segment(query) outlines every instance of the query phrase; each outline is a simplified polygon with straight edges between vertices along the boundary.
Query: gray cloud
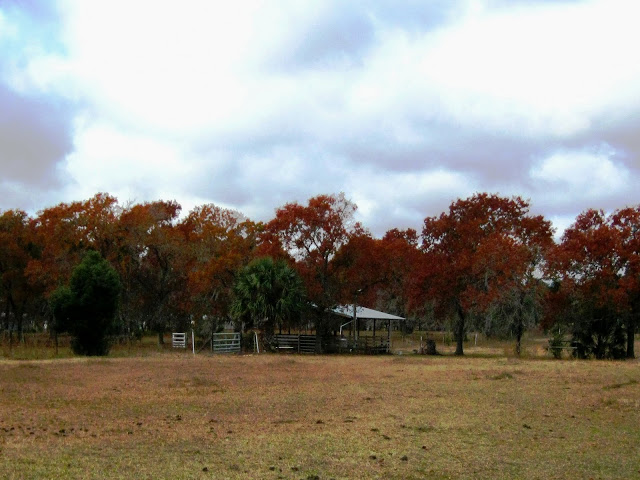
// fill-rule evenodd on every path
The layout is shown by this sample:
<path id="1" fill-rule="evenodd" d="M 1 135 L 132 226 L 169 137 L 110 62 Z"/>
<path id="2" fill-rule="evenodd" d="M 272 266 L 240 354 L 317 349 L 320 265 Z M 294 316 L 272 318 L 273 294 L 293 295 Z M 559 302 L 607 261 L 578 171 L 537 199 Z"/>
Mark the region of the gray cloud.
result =
<path id="1" fill-rule="evenodd" d="M 396 1 L 388 0 L 373 2 L 355 0 L 350 2 L 335 1 L 330 2 L 312 16 L 305 16 L 298 18 L 296 23 L 288 25 L 280 47 L 272 60 L 273 65 L 286 69 L 333 68 L 344 69 L 360 67 L 370 48 L 374 46 L 377 40 L 377 28 L 383 25 L 387 28 L 397 28 L 412 34 L 423 34 L 456 18 L 456 10 L 465 1 L 457 0 L 436 0 L 428 2 L 412 0 L 403 2 L 400 6 Z"/>
<path id="2" fill-rule="evenodd" d="M 1 207 L 8 208 L 23 204 L 24 198 L 32 198 L 32 191 L 53 190 L 60 188 L 65 180 L 59 177 L 58 166 L 72 150 L 72 129 L 71 114 L 64 104 L 59 104 L 49 99 L 31 98 L 20 95 L 0 84 L 0 164 L 2 168 L 3 183 L 0 187 Z M 18 201 L 17 195 L 25 197 Z M 28 195 L 20 195 L 22 191 Z"/>
<path id="3" fill-rule="evenodd" d="M 299 66 L 316 68 L 336 65 L 342 68 L 350 65 L 359 64 L 361 58 L 374 39 L 374 27 L 371 21 L 363 13 L 351 8 L 343 10 L 328 10 L 321 16 L 312 20 L 306 27 L 303 32 L 298 33 L 296 41 L 292 46 L 291 58 L 287 61 Z"/>
<path id="4" fill-rule="evenodd" d="M 63 51 L 59 36 L 59 13 L 51 2 L 32 0 L 4 2 L 0 7 L 0 21 L 11 27 L 0 33 L 0 166 L 2 170 L 2 180 L 0 184 L 0 208 L 21 208 L 33 211 L 47 205 L 43 202 L 55 201 L 55 192 L 60 190 L 68 180 L 60 176 L 59 166 L 73 149 L 73 107 L 65 100 L 42 91 L 36 91 L 24 82 L 24 71 L 28 68 L 31 57 L 47 51 Z"/>

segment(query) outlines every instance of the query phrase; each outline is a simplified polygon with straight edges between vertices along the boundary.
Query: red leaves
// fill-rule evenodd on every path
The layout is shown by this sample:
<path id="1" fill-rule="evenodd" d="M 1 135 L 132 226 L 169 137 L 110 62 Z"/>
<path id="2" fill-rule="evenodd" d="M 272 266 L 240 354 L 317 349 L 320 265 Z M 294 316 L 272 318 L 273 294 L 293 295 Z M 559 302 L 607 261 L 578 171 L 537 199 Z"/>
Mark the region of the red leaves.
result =
<path id="1" fill-rule="evenodd" d="M 266 225 L 265 238 L 274 250 L 279 246 L 296 261 L 296 267 L 305 282 L 311 301 L 323 308 L 329 307 L 341 296 L 338 266 L 333 260 L 338 251 L 349 242 L 353 235 L 363 229 L 352 219 L 357 207 L 342 194 L 336 195 L 320 195 L 310 199 L 306 207 L 295 203 L 290 203 L 277 210 L 276 217 Z"/>
<path id="2" fill-rule="evenodd" d="M 588 210 L 580 214 L 573 225 L 565 231 L 560 245 L 554 250 L 552 270 L 562 279 L 562 288 L 567 292 L 573 292 L 595 300 L 596 305 L 616 304 L 623 311 L 631 308 L 630 301 L 640 293 L 640 207 L 619 210 L 608 216 L 601 210 Z"/>
<path id="3" fill-rule="evenodd" d="M 413 305 L 419 305 L 425 296 L 437 300 L 441 308 L 448 309 L 458 303 L 465 310 L 473 308 L 481 310 L 498 298 L 505 289 L 516 285 L 533 272 L 541 258 L 542 253 L 552 245 L 552 231 L 550 223 L 539 216 L 529 216 L 527 202 L 518 197 L 507 198 L 481 193 L 464 200 L 459 200 L 450 206 L 449 213 L 425 219 L 422 237 L 422 249 L 425 255 L 423 264 L 417 276 L 420 285 L 414 292 Z"/>

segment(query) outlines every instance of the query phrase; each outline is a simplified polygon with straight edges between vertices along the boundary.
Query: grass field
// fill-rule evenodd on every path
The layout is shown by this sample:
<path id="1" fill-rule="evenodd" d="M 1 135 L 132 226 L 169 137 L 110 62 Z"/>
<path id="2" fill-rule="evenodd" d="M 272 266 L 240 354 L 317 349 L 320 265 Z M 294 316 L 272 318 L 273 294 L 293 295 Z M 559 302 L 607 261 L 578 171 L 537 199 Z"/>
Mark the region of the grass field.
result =
<path id="1" fill-rule="evenodd" d="M 240 478 L 278 479 L 385 478 L 395 479 L 450 478 L 594 478 L 640 478 L 640 365 L 638 361 L 614 362 L 465 357 L 387 356 L 318 356 L 278 355 L 212 356 L 170 352 L 139 357 L 95 359 L 86 358 L 26 361 L 0 360 L 0 479 L 90 478 L 207 479 Z"/>

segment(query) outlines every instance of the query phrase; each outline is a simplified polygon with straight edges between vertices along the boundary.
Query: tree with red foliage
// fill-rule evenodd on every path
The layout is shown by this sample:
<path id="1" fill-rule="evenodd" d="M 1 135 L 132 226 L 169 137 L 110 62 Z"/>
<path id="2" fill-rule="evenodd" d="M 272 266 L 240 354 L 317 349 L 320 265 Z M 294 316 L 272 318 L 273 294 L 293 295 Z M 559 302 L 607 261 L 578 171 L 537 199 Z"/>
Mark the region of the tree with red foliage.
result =
<path id="1" fill-rule="evenodd" d="M 306 287 L 306 292 L 311 303 L 315 305 L 317 315 L 316 324 L 317 335 L 321 336 L 329 329 L 327 312 L 349 294 L 345 290 L 345 281 L 339 265 L 335 260 L 336 255 L 349 241 L 352 237 L 363 230 L 353 217 L 357 207 L 342 194 L 335 195 L 321 195 L 311 198 L 306 206 L 295 203 L 289 203 L 277 210 L 275 218 L 266 225 L 265 242 L 269 242 L 275 250 L 282 249 L 290 255 Z"/>
<path id="2" fill-rule="evenodd" d="M 351 237 L 348 243 L 342 247 L 336 259 L 336 263 L 341 264 L 349 301 L 357 296 L 358 303 L 375 308 L 380 308 L 398 315 L 406 317 L 407 295 L 408 283 L 420 253 L 417 247 L 418 238 L 415 230 L 411 229 L 405 231 L 393 229 L 388 231 L 382 239 L 376 239 L 365 231 Z"/>
<path id="3" fill-rule="evenodd" d="M 635 333 L 640 323 L 640 205 L 618 210 L 612 215 L 611 220 L 612 226 L 620 233 L 620 247 L 619 254 L 624 262 L 620 287 L 624 290 L 628 304 L 628 310 L 626 318 L 626 335 L 627 339 L 626 358 L 635 358 L 634 345 Z"/>
<path id="4" fill-rule="evenodd" d="M 640 217 L 637 209 L 627 208 L 608 216 L 601 210 L 588 210 L 579 215 L 573 225 L 565 231 L 561 243 L 554 251 L 551 265 L 559 286 L 556 297 L 563 300 L 564 322 L 570 325 L 578 356 L 585 357 L 593 355 L 597 358 L 619 358 L 626 356 L 634 357 L 633 345 L 639 298 L 639 241 Z M 625 332 L 627 343 L 625 352 Z"/>
<path id="5" fill-rule="evenodd" d="M 378 301 L 384 310 L 405 317 L 409 315 L 409 299 L 410 284 L 414 276 L 414 272 L 420 261 L 421 253 L 418 247 L 418 236 L 415 230 L 410 228 L 406 230 L 392 229 L 387 231 L 381 241 L 384 253 L 386 275 L 383 283 L 378 286 Z"/>
<path id="6" fill-rule="evenodd" d="M 373 306 L 376 302 L 376 287 L 384 281 L 387 275 L 385 253 L 381 240 L 373 238 L 368 232 L 362 232 L 354 235 L 340 249 L 333 260 L 335 271 L 339 273 L 342 286 L 341 302 L 348 303 L 354 302 L 363 305 Z"/>
<path id="7" fill-rule="evenodd" d="M 463 355 L 463 341 L 469 316 L 473 313 L 484 314 L 490 306 L 505 300 L 504 294 L 515 288 L 521 288 L 528 277 L 532 275 L 541 258 L 541 253 L 552 244 L 552 231 L 550 223 L 539 216 L 530 216 L 528 203 L 519 197 L 506 198 L 493 194 L 479 193 L 467 199 L 454 202 L 447 213 L 425 219 L 422 235 L 424 256 L 417 272 L 412 305 L 420 305 L 428 298 L 434 300 L 437 311 L 441 313 L 454 313 L 455 319 L 456 355 Z"/>

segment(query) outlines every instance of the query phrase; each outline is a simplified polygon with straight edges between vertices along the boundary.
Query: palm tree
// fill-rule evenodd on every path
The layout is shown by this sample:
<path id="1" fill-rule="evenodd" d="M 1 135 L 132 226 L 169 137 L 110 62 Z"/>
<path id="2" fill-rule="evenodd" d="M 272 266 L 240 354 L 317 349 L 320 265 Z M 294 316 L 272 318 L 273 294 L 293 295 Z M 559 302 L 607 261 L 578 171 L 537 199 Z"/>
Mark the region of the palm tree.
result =
<path id="1" fill-rule="evenodd" d="M 268 256 L 253 261 L 238 273 L 233 289 L 233 300 L 231 306 L 231 313 L 234 318 L 263 329 L 268 343 L 273 334 L 276 325 L 290 324 L 299 318 L 304 304 L 304 290 L 302 282 L 296 271 L 283 260 L 274 260 Z"/>

